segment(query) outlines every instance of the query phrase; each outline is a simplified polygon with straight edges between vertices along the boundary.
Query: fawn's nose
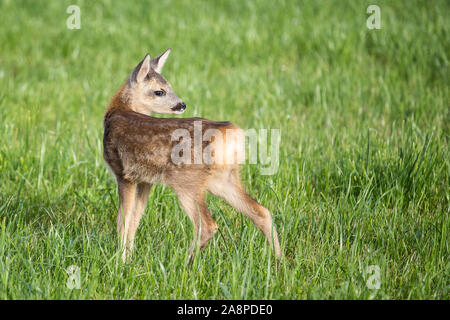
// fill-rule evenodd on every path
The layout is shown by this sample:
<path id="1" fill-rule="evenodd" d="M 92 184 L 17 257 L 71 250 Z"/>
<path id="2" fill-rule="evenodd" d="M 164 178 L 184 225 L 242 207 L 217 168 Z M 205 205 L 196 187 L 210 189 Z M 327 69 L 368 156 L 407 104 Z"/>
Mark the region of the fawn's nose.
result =
<path id="1" fill-rule="evenodd" d="M 178 103 L 175 107 L 172 108 L 173 111 L 182 112 L 186 109 L 186 104 L 183 102 Z"/>

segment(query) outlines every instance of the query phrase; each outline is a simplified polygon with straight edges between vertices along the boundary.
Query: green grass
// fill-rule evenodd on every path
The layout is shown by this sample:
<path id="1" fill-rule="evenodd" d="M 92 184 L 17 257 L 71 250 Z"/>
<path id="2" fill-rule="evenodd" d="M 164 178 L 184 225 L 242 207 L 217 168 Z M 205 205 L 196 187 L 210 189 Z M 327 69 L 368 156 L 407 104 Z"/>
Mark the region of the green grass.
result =
<path id="1" fill-rule="evenodd" d="M 151 4 L 122 1 L 0 1 L 0 194 L 0 299 L 226 299 L 449 299 L 450 272 L 449 255 L 449 97 L 450 7 L 448 1 L 337 1 L 155 1 Z M 243 128 L 281 128 L 280 167 L 275 176 L 260 176 L 258 165 L 245 165 L 241 173 L 250 193 L 273 213 L 285 257 L 276 262 L 260 232 L 244 217 L 219 199 L 207 199 L 220 231 L 189 268 L 187 250 L 193 235 L 192 227 L 171 190 L 160 185 L 152 189 L 146 214 L 138 231 L 134 261 L 121 265 L 115 230 L 117 195 L 115 182 L 102 161 L 102 115 L 112 95 L 147 51 L 154 56 L 169 47 L 173 50 L 163 73 L 189 108 L 183 117 L 198 116 L 219 120 L 229 120 Z M 381 30 L 366 29 L 367 5 L 376 3 L 381 9 Z M 66 29 L 67 5 L 78 4 L 81 8 L 81 30 Z M 68 290 L 66 268 L 73 264 L 81 268 L 81 289 Z M 381 289 L 368 289 L 366 269 L 373 264 L 380 267 Z"/>

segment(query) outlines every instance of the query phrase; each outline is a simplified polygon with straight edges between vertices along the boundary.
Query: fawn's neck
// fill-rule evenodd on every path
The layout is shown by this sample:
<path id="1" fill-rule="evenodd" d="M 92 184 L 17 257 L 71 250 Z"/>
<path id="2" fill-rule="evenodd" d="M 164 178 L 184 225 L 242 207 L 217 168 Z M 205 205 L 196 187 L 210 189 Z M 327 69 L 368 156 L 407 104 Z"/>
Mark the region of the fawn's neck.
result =
<path id="1" fill-rule="evenodd" d="M 123 84 L 111 99 L 109 104 L 105 111 L 104 116 L 105 118 L 117 111 L 131 111 L 133 110 L 131 106 L 130 100 L 126 84 Z"/>

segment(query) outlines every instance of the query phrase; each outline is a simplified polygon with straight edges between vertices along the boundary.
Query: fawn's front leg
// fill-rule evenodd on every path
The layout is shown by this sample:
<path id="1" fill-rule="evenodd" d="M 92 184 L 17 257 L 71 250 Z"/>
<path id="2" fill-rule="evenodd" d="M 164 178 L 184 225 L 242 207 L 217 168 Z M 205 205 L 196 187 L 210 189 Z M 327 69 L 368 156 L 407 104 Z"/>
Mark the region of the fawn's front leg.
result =
<path id="1" fill-rule="evenodd" d="M 122 255 L 122 261 L 125 262 L 127 255 L 127 242 L 130 224 L 131 220 L 133 216 L 133 212 L 135 208 L 136 200 L 136 184 L 125 180 L 117 179 L 118 186 L 119 200 L 119 204 L 117 220 L 117 230 L 119 238 L 121 249 L 123 250 Z"/>
<path id="2" fill-rule="evenodd" d="M 136 196 L 136 200 L 135 205 L 134 212 L 131 219 L 129 228 L 128 232 L 127 247 L 127 252 L 128 256 L 131 256 L 133 250 L 136 231 L 139 225 L 140 220 L 145 210 L 147 204 L 148 198 L 152 185 L 147 183 L 140 183 L 137 185 Z"/>

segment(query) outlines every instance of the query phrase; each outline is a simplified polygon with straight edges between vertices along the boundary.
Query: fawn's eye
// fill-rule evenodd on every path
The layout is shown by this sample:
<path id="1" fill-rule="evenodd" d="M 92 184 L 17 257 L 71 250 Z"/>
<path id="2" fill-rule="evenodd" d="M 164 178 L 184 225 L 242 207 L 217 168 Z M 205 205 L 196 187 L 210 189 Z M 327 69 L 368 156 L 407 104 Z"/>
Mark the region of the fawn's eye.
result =
<path id="1" fill-rule="evenodd" d="M 164 96 L 165 95 L 165 91 L 161 90 L 156 90 L 158 91 L 154 91 L 155 95 L 160 96 Z"/>

